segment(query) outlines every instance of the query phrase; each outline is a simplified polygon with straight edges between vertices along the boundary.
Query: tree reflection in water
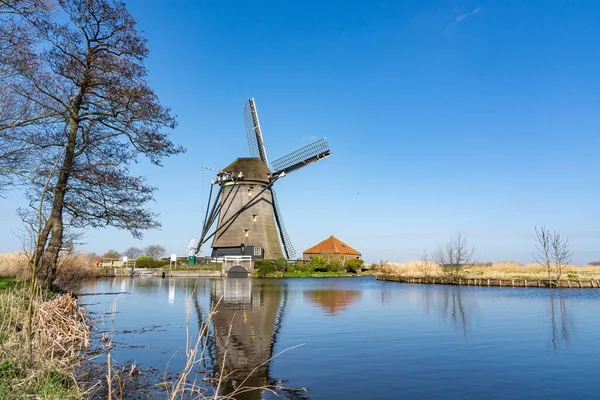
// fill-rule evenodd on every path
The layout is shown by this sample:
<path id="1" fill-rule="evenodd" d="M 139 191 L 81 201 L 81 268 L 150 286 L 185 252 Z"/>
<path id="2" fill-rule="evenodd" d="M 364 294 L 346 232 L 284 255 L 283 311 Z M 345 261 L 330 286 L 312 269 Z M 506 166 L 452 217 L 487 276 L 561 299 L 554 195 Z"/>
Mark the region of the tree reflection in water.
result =
<path id="1" fill-rule="evenodd" d="M 243 278 L 211 279 L 211 302 L 216 305 L 216 312 L 212 317 L 212 328 L 206 344 L 207 354 L 205 367 L 210 371 L 213 378 L 218 379 L 222 372 L 221 395 L 226 396 L 235 393 L 235 399 L 263 399 L 265 390 L 279 394 L 285 393 L 285 398 L 308 398 L 305 390 L 285 389 L 270 376 L 270 359 L 275 355 L 274 350 L 286 308 L 287 292 L 278 284 L 253 284 L 253 279 Z M 199 322 L 206 317 L 196 300 L 195 304 Z"/>
<path id="2" fill-rule="evenodd" d="M 428 316 L 432 310 L 436 310 L 444 319 L 449 319 L 453 326 L 461 331 L 464 336 L 468 336 L 472 321 L 477 316 L 478 308 L 472 296 L 465 296 L 462 292 L 462 288 L 458 286 L 428 286 L 419 291 L 422 295 L 421 300 Z"/>
<path id="3" fill-rule="evenodd" d="M 549 297 L 550 305 L 550 339 L 553 350 L 557 350 L 560 346 L 562 342 L 567 343 L 570 339 L 570 331 L 573 326 L 572 322 L 569 317 L 567 311 L 565 299 L 565 293 L 561 290 L 557 290 L 551 289 Z M 559 317 L 560 321 L 556 321 Z"/>

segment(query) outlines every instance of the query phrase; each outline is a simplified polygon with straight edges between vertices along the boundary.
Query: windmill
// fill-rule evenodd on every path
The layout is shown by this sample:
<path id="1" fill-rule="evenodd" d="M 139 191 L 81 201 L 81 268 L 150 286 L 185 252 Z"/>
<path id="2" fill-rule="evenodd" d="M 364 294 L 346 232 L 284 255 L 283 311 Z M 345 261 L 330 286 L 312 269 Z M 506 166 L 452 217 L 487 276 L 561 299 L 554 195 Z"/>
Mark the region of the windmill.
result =
<path id="1" fill-rule="evenodd" d="M 251 157 L 237 159 L 222 170 L 216 170 L 217 176 L 212 182 L 202 232 L 196 246 L 196 254 L 206 242 L 212 239 L 212 257 L 249 255 L 256 259 L 273 259 L 283 256 L 282 245 L 287 259 L 293 259 L 296 255 L 284 223 L 273 186 L 277 180 L 291 173 L 331 155 L 326 139 L 321 139 L 297 150 L 270 163 L 270 169 L 254 99 L 250 98 L 244 105 L 244 118 L 246 134 Z"/>
<path id="2" fill-rule="evenodd" d="M 196 254 L 196 248 L 198 243 L 198 239 L 195 237 L 191 237 L 188 242 L 187 245 L 186 250 L 186 254 L 188 257 L 197 255 Z"/>

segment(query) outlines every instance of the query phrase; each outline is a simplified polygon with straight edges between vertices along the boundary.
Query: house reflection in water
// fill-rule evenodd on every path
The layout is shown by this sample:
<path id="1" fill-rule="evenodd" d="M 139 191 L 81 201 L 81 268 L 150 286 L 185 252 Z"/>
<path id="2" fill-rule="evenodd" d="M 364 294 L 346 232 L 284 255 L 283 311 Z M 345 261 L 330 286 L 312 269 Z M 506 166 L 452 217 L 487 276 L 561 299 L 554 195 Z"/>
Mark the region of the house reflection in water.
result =
<path id="1" fill-rule="evenodd" d="M 337 315 L 342 311 L 348 308 L 352 304 L 359 300 L 361 296 L 361 292 L 356 290 L 313 290 L 304 292 L 304 298 L 306 299 L 330 315 Z"/>
<path id="2" fill-rule="evenodd" d="M 263 399 L 263 389 L 251 389 L 270 385 L 269 364 L 268 360 L 273 356 L 273 351 L 277 338 L 285 301 L 282 301 L 282 292 L 278 284 L 267 288 L 262 285 L 254 285 L 252 279 L 243 278 L 239 279 L 231 278 L 211 280 L 211 299 L 214 304 L 219 303 L 212 319 L 213 327 L 215 374 L 220 373 L 220 367 L 224 365 L 223 375 L 228 377 L 222 385 L 222 395 L 232 395 L 236 399 Z"/>

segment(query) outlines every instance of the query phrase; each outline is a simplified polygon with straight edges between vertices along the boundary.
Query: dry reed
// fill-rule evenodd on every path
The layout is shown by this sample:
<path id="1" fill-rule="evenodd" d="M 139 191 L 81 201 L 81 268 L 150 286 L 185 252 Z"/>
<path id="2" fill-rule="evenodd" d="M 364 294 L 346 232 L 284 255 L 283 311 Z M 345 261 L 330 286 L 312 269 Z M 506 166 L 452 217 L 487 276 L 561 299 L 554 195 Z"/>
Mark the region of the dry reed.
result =
<path id="1" fill-rule="evenodd" d="M 74 388 L 68 393 L 80 393 L 74 374 L 75 366 L 81 361 L 84 351 L 88 348 L 90 332 L 83 308 L 77 305 L 77 299 L 69 294 L 62 294 L 44 302 L 41 295 L 35 296 L 32 334 L 33 359 L 28 358 L 27 331 L 23 325 L 27 319 L 28 291 L 19 288 L 0 293 L 0 335 L 2 339 L 0 354 L 4 365 L 11 365 L 17 373 L 10 378 L 13 382 L 2 382 L 3 395 L 19 396 L 35 393 L 44 382 L 53 377 L 60 376 L 64 385 Z M 7 390 L 13 393 L 6 393 Z"/>
<path id="2" fill-rule="evenodd" d="M 26 256 L 24 252 L 13 252 L 9 253 L 0 254 L 0 276 L 7 277 L 16 277 L 28 272 L 28 261 Z"/>
<path id="3" fill-rule="evenodd" d="M 493 263 L 465 266 L 464 271 L 464 278 L 491 279 L 504 279 L 508 280 L 515 279 L 540 280 L 548 279 L 548 275 L 546 269 L 538 264 L 525 264 L 514 262 L 493 262 Z M 426 265 L 421 261 L 410 261 L 403 263 L 397 263 L 381 262 L 374 266 L 379 274 L 390 276 L 401 276 L 415 278 L 442 277 L 442 270 L 440 266 L 433 262 L 428 260 Z M 600 267 L 567 265 L 564 269 L 561 280 L 600 280 Z"/>
<path id="4" fill-rule="evenodd" d="M 55 281 L 55 285 L 67 291 L 72 291 L 78 289 L 80 284 L 87 279 L 101 277 L 103 270 L 93 265 L 94 261 L 89 254 L 81 253 L 71 253 L 62 255 L 59 259 L 57 270 L 57 276 Z M 25 252 L 8 253 L 0 254 L 0 276 L 11 277 L 15 277 L 19 280 L 30 280 L 30 273 L 29 262 Z"/>

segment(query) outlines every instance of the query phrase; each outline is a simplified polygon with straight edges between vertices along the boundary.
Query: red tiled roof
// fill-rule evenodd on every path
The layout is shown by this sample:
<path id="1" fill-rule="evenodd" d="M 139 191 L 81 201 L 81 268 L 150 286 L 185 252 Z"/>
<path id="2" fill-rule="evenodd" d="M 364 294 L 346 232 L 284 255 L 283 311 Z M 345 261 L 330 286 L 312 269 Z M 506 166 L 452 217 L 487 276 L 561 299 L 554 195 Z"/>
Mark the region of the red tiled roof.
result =
<path id="1" fill-rule="evenodd" d="M 314 246 L 303 252 L 306 254 L 345 254 L 361 256 L 361 253 L 352 248 L 332 235 L 328 238 Z"/>

